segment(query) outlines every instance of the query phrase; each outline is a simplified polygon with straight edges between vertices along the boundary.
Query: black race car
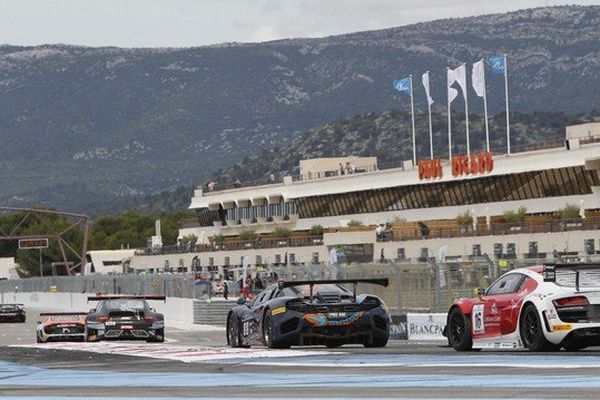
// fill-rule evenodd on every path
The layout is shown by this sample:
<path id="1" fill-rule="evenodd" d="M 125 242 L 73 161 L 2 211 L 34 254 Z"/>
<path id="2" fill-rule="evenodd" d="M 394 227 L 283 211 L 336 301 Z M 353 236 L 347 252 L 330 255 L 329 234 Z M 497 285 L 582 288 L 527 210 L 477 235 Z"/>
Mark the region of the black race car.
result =
<path id="1" fill-rule="evenodd" d="M 383 279 L 359 279 L 281 282 L 269 286 L 250 301 L 240 298 L 239 304 L 229 312 L 227 320 L 227 343 L 232 347 L 248 347 L 252 345 L 264 345 L 270 348 L 288 348 L 293 345 L 325 345 L 332 348 L 347 344 L 362 344 L 366 347 L 384 347 L 387 343 L 389 335 L 390 317 L 383 301 L 376 296 L 367 294 L 356 295 L 356 284 L 367 283 L 388 286 L 388 278 Z M 353 292 L 346 289 L 343 284 L 353 284 Z"/>
<path id="2" fill-rule="evenodd" d="M 23 307 L 23 304 L 0 304 L 0 322 L 18 322 L 22 323 L 26 322 L 26 313 Z"/>
<path id="3" fill-rule="evenodd" d="M 164 316 L 148 306 L 147 300 L 166 300 L 165 296 L 134 296 L 109 295 L 105 296 L 94 296 L 88 297 L 88 301 L 98 301 L 97 307 L 90 310 L 85 319 L 85 341 L 94 342 L 102 340 L 145 340 L 149 342 L 164 342 Z"/>

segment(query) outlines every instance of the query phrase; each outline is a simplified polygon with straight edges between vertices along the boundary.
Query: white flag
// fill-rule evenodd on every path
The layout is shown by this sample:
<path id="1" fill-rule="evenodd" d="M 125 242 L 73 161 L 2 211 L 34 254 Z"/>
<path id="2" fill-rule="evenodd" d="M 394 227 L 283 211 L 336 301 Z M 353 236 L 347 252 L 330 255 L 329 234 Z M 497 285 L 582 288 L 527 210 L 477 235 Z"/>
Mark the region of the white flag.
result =
<path id="1" fill-rule="evenodd" d="M 457 81 L 460 86 L 463 94 L 463 98 L 466 99 L 467 97 L 467 89 L 466 72 L 466 68 L 464 64 L 454 70 L 456 78 L 456 83 Z"/>
<path id="2" fill-rule="evenodd" d="M 484 66 L 484 62 L 485 61 L 481 60 L 473 64 L 472 71 L 472 85 L 474 90 L 479 97 L 485 97 L 485 85 Z"/>
<path id="3" fill-rule="evenodd" d="M 453 100 L 457 97 L 458 91 L 455 89 L 451 87 L 456 81 L 456 74 L 455 70 L 449 69 L 447 69 L 447 78 L 448 100 L 448 104 L 451 104 Z"/>
<path id="4" fill-rule="evenodd" d="M 429 72 L 427 72 L 422 75 L 422 82 L 426 93 L 428 104 L 430 107 L 434 102 L 430 94 L 429 74 Z"/>

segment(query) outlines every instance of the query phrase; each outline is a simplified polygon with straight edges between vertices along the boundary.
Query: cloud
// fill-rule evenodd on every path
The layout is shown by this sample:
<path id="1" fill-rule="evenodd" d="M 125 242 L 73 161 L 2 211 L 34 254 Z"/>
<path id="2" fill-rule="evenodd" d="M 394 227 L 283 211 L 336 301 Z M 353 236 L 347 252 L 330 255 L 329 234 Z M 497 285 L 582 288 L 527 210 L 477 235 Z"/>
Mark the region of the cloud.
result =
<path id="1" fill-rule="evenodd" d="M 46 43 L 64 43 L 97 46 L 112 45 L 128 47 L 177 47 L 196 46 L 235 41 L 241 42 L 270 40 L 297 37 L 318 37 L 367 30 L 388 28 L 436 19 L 502 12 L 526 8 L 560 4 L 565 1 L 547 0 L 506 0 L 494 2 L 487 0 L 429 0 L 418 2 L 409 0 L 125 0 L 0 0 L 0 41 L 20 45 L 34 45 Z M 600 0 L 580 0 L 576 4 L 598 4 Z"/>
<path id="2" fill-rule="evenodd" d="M 260 26 L 252 35 L 250 41 L 253 42 L 263 42 L 268 41 L 275 40 L 281 37 L 273 26 Z"/>

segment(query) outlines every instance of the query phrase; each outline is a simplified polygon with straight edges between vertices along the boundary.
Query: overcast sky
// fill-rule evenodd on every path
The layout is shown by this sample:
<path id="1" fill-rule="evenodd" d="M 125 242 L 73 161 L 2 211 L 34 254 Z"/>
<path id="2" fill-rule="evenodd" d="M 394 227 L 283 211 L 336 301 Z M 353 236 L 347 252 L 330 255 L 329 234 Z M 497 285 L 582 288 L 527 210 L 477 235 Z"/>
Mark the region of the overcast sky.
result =
<path id="1" fill-rule="evenodd" d="M 187 47 L 235 41 L 240 42 L 255 42 L 294 37 L 319 37 L 343 33 L 392 27 L 435 19 L 511 11 L 526 8 L 564 4 L 566 1 L 540 0 L 354 0 L 0 0 L 0 43 L 19 45 L 36 45 L 50 43 L 61 43 L 94 46 L 149 47 Z M 600 0 L 570 0 L 569 4 L 600 5 Z"/>

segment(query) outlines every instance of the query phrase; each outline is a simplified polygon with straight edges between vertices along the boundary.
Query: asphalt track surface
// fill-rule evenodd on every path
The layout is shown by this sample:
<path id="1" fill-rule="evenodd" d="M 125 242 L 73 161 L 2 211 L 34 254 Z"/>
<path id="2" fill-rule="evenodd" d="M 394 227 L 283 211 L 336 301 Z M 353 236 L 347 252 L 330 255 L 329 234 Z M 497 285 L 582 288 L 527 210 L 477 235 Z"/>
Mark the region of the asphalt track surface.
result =
<path id="1" fill-rule="evenodd" d="M 295 348 L 291 350 L 270 350 L 262 348 L 234 350 L 226 348 L 223 330 L 183 327 L 167 329 L 168 342 L 163 344 L 148 344 L 142 342 L 61 343 L 39 345 L 35 343 L 35 317 L 31 311 L 26 324 L 0 324 L 0 399 L 48 399 L 101 398 L 121 399 L 140 398 L 174 399 L 185 398 L 396 398 L 409 399 L 470 398 L 555 399 L 599 398 L 600 389 L 600 349 L 596 348 L 584 351 L 532 354 L 525 351 L 489 351 L 458 353 L 440 343 L 414 343 L 393 340 L 385 349 L 368 349 L 358 346 L 343 347 L 333 351 L 323 347 Z"/>

